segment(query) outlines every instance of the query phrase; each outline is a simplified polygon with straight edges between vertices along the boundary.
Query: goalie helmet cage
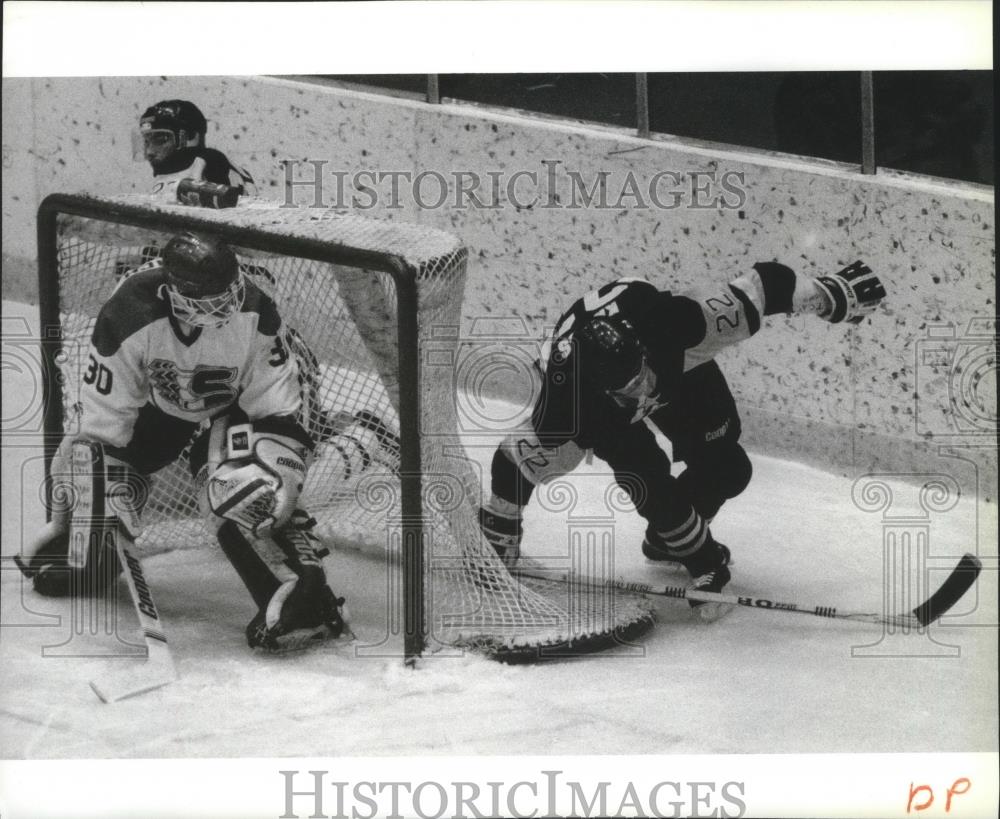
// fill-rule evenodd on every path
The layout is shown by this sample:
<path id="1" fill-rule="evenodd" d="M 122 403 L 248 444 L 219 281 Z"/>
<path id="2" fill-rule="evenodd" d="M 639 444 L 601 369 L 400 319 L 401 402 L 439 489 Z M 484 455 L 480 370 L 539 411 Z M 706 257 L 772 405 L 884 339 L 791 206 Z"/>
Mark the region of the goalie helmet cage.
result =
<path id="1" fill-rule="evenodd" d="M 409 663 L 426 652 L 471 648 L 505 661 L 529 661 L 593 651 L 626 643 L 652 626 L 651 604 L 633 596 L 539 579 L 515 579 L 482 538 L 475 515 L 482 493 L 478 476 L 464 453 L 458 431 L 454 376 L 468 253 L 454 235 L 422 226 L 255 201 L 227 210 L 197 209 L 154 201 L 151 197 L 51 194 L 38 211 L 38 252 L 45 439 L 46 492 L 53 492 L 52 461 L 61 438 L 77 429 L 88 344 L 98 312 L 124 275 L 157 256 L 171 234 L 187 230 L 216 236 L 235 249 L 244 275 L 274 299 L 283 318 L 283 339 L 297 362 L 303 403 L 300 420 L 318 442 L 300 501 L 318 521 L 317 534 L 333 545 L 387 552 L 387 636 L 402 631 L 404 656 Z M 186 467 L 191 441 L 178 461 L 153 475 L 138 545 L 145 552 L 214 544 L 198 505 L 199 486 Z M 390 445 L 360 473 L 351 452 L 366 428 L 388 443 L 398 431 L 398 452 Z M 594 538 L 570 545 L 570 560 L 595 560 Z M 378 646 L 362 646 L 376 656 L 387 656 Z"/>

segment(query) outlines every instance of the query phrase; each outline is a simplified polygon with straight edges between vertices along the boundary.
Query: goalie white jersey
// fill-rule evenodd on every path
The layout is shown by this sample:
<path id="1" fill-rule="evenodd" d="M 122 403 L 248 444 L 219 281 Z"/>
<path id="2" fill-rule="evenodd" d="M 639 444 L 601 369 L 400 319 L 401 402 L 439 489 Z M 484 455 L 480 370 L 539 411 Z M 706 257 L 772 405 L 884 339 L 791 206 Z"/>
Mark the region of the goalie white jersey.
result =
<path id="1" fill-rule="evenodd" d="M 236 404 L 253 420 L 276 415 L 295 417 L 301 404 L 297 365 L 284 340 L 281 318 L 273 301 L 248 280 L 241 310 L 221 327 L 193 328 L 182 324 L 173 316 L 163 291 L 165 280 L 162 265 L 157 259 L 127 277 L 100 311 L 91 341 L 81 394 L 83 436 L 116 447 L 128 446 L 140 409 L 149 403 L 167 415 L 197 424 Z"/>

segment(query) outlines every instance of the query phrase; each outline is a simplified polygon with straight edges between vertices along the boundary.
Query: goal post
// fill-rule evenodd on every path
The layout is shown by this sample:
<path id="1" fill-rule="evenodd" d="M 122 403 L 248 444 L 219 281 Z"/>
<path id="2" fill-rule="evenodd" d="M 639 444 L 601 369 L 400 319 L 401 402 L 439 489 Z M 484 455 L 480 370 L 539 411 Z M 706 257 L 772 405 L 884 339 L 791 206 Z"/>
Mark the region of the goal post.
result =
<path id="1" fill-rule="evenodd" d="M 406 662 L 442 646 L 468 647 L 505 660 L 530 660 L 621 645 L 651 626 L 649 605 L 628 596 L 583 594 L 560 582 L 514 578 L 483 539 L 474 514 L 483 492 L 477 473 L 462 457 L 453 372 L 427 363 L 427 348 L 439 343 L 436 328 L 460 326 L 468 253 L 454 235 L 423 226 L 254 200 L 226 211 L 192 208 L 137 195 L 112 197 L 60 194 L 47 196 L 38 210 L 39 291 L 43 366 L 46 487 L 51 492 L 50 463 L 59 441 L 78 421 L 81 365 L 97 313 L 122 277 L 144 261 L 155 259 L 171 234 L 183 231 L 211 234 L 234 248 L 244 275 L 275 300 L 284 323 L 287 344 L 297 361 L 304 407 L 300 420 L 319 442 L 302 495 L 305 508 L 319 520 L 318 534 L 329 542 L 358 541 L 388 550 L 400 562 L 402 598 L 396 603 Z M 145 529 L 138 548 L 171 550 L 179 543 L 212 545 L 196 503 L 198 487 L 180 462 L 156 473 L 144 515 Z M 360 475 L 352 474 L 339 438 L 359 415 L 374 416 L 398 441 L 398 453 Z"/>

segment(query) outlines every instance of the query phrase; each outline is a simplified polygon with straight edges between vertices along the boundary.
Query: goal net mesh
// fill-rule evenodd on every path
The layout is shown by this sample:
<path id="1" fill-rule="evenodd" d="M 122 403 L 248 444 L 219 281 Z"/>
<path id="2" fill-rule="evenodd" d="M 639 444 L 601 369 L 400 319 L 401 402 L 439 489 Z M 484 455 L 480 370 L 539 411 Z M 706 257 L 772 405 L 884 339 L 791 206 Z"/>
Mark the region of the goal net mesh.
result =
<path id="1" fill-rule="evenodd" d="M 512 576 L 480 534 L 476 516 L 482 493 L 478 468 L 465 455 L 459 433 L 454 379 L 468 254 L 455 235 L 421 226 L 368 219 L 322 209 L 284 208 L 273 202 L 252 202 L 227 210 L 192 209 L 131 196 L 111 198 L 86 197 L 96 216 L 58 216 L 55 282 L 43 288 L 43 299 L 57 299 L 62 345 L 58 358 L 66 433 L 78 428 L 82 380 L 87 364 L 89 339 L 99 310 L 124 275 L 157 255 L 173 233 L 134 227 L 115 221 L 115 207 L 125 204 L 171 214 L 191 214 L 191 229 L 207 234 L 215 223 L 248 228 L 256 237 L 287 236 L 318 241 L 329 247 L 402 258 L 416 274 L 418 299 L 419 387 L 425 611 L 422 629 L 429 647 L 471 647 L 509 659 L 528 658 L 543 647 L 590 648 L 611 645 L 648 627 L 651 617 L 647 602 L 603 590 Z M 390 565 L 402 549 L 398 442 L 400 365 L 397 333 L 399 304 L 393 275 L 348 264 L 334 264 L 233 245 L 245 276 L 274 299 L 282 316 L 285 342 L 297 361 L 302 399 L 301 421 L 317 443 L 299 505 L 318 520 L 317 534 L 332 545 L 387 551 Z M 213 530 L 200 510 L 200 487 L 187 467 L 190 442 L 179 460 L 153 475 L 138 545 L 147 552 L 181 548 L 215 548 Z M 365 435 L 375 456 L 359 462 L 357 441 Z M 371 446 L 371 428 L 377 427 L 379 446 Z"/>

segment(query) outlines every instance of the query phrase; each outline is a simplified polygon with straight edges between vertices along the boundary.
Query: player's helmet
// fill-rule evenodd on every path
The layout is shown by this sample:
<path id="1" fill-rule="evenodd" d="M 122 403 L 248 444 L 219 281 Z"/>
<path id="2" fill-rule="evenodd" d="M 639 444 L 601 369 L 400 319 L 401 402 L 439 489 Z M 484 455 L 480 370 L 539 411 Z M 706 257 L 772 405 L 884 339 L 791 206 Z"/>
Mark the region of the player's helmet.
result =
<path id="1" fill-rule="evenodd" d="M 245 293 L 244 280 L 236 256 L 227 245 L 216 239 L 187 232 L 172 237 L 164 248 L 161 258 L 166 280 L 165 290 L 175 317 L 193 326 L 208 327 L 222 326 L 241 309 Z"/>
<path id="2" fill-rule="evenodd" d="M 187 100 L 165 100 L 148 107 L 140 119 L 139 132 L 145 157 L 155 165 L 161 163 L 179 149 L 187 147 L 196 147 L 203 144 L 207 126 L 207 120 L 197 106 Z"/>
<path id="3" fill-rule="evenodd" d="M 624 404 L 637 403 L 652 394 L 656 385 L 656 378 L 647 360 L 644 349 L 633 326 L 625 319 L 614 317 L 596 317 L 575 331 L 583 371 L 599 388 Z"/>

